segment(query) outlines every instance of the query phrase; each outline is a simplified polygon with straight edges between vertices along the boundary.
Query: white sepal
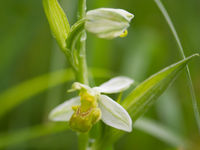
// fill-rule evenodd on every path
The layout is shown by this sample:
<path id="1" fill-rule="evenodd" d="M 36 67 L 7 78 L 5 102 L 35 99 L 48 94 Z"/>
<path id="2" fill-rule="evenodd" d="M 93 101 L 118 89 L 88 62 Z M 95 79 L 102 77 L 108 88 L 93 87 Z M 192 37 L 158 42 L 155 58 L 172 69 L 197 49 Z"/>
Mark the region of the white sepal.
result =
<path id="1" fill-rule="evenodd" d="M 100 95 L 98 103 L 102 113 L 102 121 L 106 124 L 115 128 L 129 132 L 133 131 L 132 130 L 132 121 L 127 111 L 119 104 L 107 96 L 105 95 Z"/>
<path id="2" fill-rule="evenodd" d="M 131 86 L 131 83 L 132 85 L 134 81 L 131 79 L 127 77 L 120 76 L 118 77 L 113 78 L 99 86 L 100 87 L 97 87 L 93 88 L 101 93 L 106 93 L 108 94 L 117 93 L 121 92 L 125 90 Z"/>
<path id="3" fill-rule="evenodd" d="M 80 105 L 80 97 L 75 97 L 71 99 L 66 101 L 63 103 L 59 105 L 51 111 L 49 115 L 49 119 L 53 121 L 69 121 L 69 120 L 71 117 L 74 111 L 73 112 L 72 106 Z"/>

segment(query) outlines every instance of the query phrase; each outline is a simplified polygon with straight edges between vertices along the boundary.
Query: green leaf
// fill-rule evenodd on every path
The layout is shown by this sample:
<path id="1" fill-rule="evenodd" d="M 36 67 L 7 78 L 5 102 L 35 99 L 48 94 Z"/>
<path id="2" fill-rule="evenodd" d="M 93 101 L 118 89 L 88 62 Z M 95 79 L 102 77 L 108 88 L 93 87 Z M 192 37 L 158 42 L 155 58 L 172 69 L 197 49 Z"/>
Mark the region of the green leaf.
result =
<path id="1" fill-rule="evenodd" d="M 65 40 L 67 39 L 68 34 L 70 30 L 70 26 L 67 18 L 63 10 L 59 4 L 57 0 L 43 0 L 43 4 L 44 10 L 50 26 L 52 32 L 54 36 L 62 50 L 64 50 L 66 48 L 66 44 Z"/>
<path id="2" fill-rule="evenodd" d="M 72 26 L 70 31 L 68 37 L 65 42 L 66 42 L 66 50 L 68 58 L 72 64 L 75 70 L 79 69 L 78 68 L 79 62 L 78 57 L 78 53 L 75 47 L 78 39 L 79 39 L 83 32 L 84 31 L 85 19 L 82 19 L 78 21 Z"/>
<path id="3" fill-rule="evenodd" d="M 0 93 L 0 107 L 1 105 L 0 114 L 0 118 L 12 109 L 20 104 L 24 101 L 27 100 L 33 96 L 38 94 L 48 89 L 56 86 L 69 81 L 74 80 L 74 75 L 72 70 L 70 69 L 66 69 L 68 70 L 62 70 L 47 74 L 36 77 L 27 81 L 25 81 L 20 84 L 8 89 L 2 93 Z M 95 78 L 106 78 L 110 77 L 112 73 L 107 70 L 99 69 L 91 69 L 91 72 Z"/>
<path id="4" fill-rule="evenodd" d="M 174 64 L 164 69 L 150 77 L 140 84 L 126 97 L 122 103 L 122 106 L 128 111 L 130 116 L 131 116 L 133 123 L 147 111 L 161 94 L 165 91 L 167 87 L 173 83 L 177 76 L 190 60 L 197 56 L 199 56 L 199 54 L 195 54 Z M 118 130 L 114 129 L 109 129 L 111 130 L 107 133 L 111 135 L 112 135 L 110 143 L 116 141 L 119 137 L 123 135 L 124 133 Z"/>
<path id="5" fill-rule="evenodd" d="M 69 34 L 68 38 L 66 40 L 67 48 L 71 51 L 73 51 L 74 50 L 77 39 L 79 38 L 82 33 L 82 32 L 84 29 L 85 23 L 85 19 L 82 19 L 78 21 L 72 26 L 70 31 Z"/>
<path id="6" fill-rule="evenodd" d="M 179 62 L 168 67 L 164 69 L 150 77 L 135 88 L 126 99 L 122 102 L 122 106 L 128 111 L 132 118 L 132 120 L 133 122 L 139 118 L 145 112 L 146 112 L 155 101 L 166 89 L 176 78 L 179 72 L 185 67 L 189 60 L 190 60 L 196 56 L 200 56 L 197 54 L 195 54 L 183 60 L 179 61 Z"/>
<path id="7" fill-rule="evenodd" d="M 175 133 L 168 127 L 167 127 L 164 125 L 153 120 L 145 118 L 140 118 L 142 119 L 138 119 L 134 125 L 133 128 L 137 128 L 136 129 L 144 132 L 147 133 L 152 136 L 155 137 L 160 140 L 172 146 L 177 147 L 181 147 L 179 146 L 186 147 L 189 145 L 187 140 L 183 137 L 182 136 Z"/>
<path id="8" fill-rule="evenodd" d="M 25 100 L 28 99 L 33 96 L 40 93 L 49 88 L 51 88 L 58 85 L 68 81 L 70 81 L 74 79 L 74 76 L 72 70 L 63 70 L 40 76 L 24 82 L 16 86 L 11 88 L 0 94 L 0 107 L 1 105 L 0 113 L 0 117 L 2 117 L 2 116 L 13 108 L 20 104 Z M 55 80 L 49 80 L 53 78 Z"/>
<path id="9" fill-rule="evenodd" d="M 7 146 L 16 145 L 31 140 L 36 139 L 40 137 L 48 136 L 54 134 L 65 131 L 69 129 L 68 124 L 64 123 L 51 123 L 49 124 L 39 125 L 28 128 L 22 129 L 18 131 L 7 133 L 0 134 L 0 149 L 2 148 L 6 148 Z M 137 121 L 134 126 L 136 129 L 144 132 L 164 142 L 169 144 L 169 145 L 177 147 L 184 143 L 184 147 L 186 147 L 188 142 L 184 138 L 179 135 L 178 135 L 173 132 L 167 127 L 163 125 L 152 120 L 146 118 L 142 118 Z"/>
<path id="10" fill-rule="evenodd" d="M 0 149 L 5 148 L 8 146 L 15 145 L 20 143 L 25 142 L 29 140 L 35 139 L 43 136 L 47 136 L 53 134 L 65 131 L 69 129 L 68 124 L 64 123 L 53 123 L 55 124 L 50 123 L 50 124 L 39 125 L 32 127 L 28 128 L 13 132 L 9 133 L 5 133 L 0 135 Z"/>
<path id="11" fill-rule="evenodd" d="M 179 49 L 179 51 L 183 59 L 185 58 L 185 55 L 182 44 L 177 32 L 169 15 L 166 9 L 162 3 L 161 0 L 154 0 L 154 1 L 162 13 L 171 30 L 177 44 Z M 188 84 L 192 100 L 192 102 L 194 114 L 198 128 L 200 134 L 200 115 L 198 107 L 197 100 L 195 93 L 193 84 L 192 82 L 190 70 L 188 66 L 186 66 L 186 72 Z"/>

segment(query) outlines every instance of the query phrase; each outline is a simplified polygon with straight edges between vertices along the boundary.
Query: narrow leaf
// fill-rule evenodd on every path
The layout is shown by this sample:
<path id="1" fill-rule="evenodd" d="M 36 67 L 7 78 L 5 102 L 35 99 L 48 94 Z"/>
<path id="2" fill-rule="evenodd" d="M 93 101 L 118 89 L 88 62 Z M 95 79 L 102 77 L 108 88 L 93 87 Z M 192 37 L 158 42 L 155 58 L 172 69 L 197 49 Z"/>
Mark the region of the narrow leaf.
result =
<path id="1" fill-rule="evenodd" d="M 72 70 L 62 70 L 50 74 L 46 74 L 32 79 L 24 82 L 12 88 L 11 88 L 0 94 L 0 107 L 1 105 L 0 113 L 0 117 L 2 116 L 10 110 L 20 104 L 25 100 L 35 95 L 40 93 L 49 88 L 51 88 L 66 82 L 74 79 L 74 76 Z M 49 80 L 53 78 L 55 80 Z"/>
<path id="2" fill-rule="evenodd" d="M 23 142 L 27 142 L 27 141 L 41 137 L 46 136 L 57 133 L 62 132 L 69 129 L 68 125 L 65 123 L 56 123 L 52 124 L 38 125 L 33 127 L 27 128 L 17 131 L 9 133 L 5 133 L 0 135 L 0 149 L 19 144 Z"/>
<path id="3" fill-rule="evenodd" d="M 188 142 L 185 138 L 180 135 L 173 132 L 170 128 L 165 126 L 162 124 L 150 119 L 144 118 L 140 118 L 142 119 L 138 119 L 133 126 L 133 128 L 137 128 L 136 129 L 144 132 L 172 146 L 178 147 L 183 146 L 181 147 L 186 147 L 188 146 Z"/>
<path id="4" fill-rule="evenodd" d="M 85 19 L 82 19 L 78 21 L 72 26 L 70 31 L 69 34 L 68 38 L 66 40 L 67 48 L 72 51 L 73 50 L 74 50 L 77 39 L 79 38 L 81 34 L 84 29 L 85 21 Z"/>
<path id="5" fill-rule="evenodd" d="M 172 32 L 177 44 L 179 48 L 179 51 L 183 59 L 185 58 L 185 55 L 182 44 L 177 32 L 176 31 L 176 30 L 170 17 L 166 9 L 162 3 L 161 0 L 154 0 L 154 1 L 160 10 L 169 26 Z M 195 93 L 194 88 L 191 77 L 190 70 L 188 66 L 186 66 L 186 69 L 187 79 L 189 87 L 192 100 L 194 114 L 198 128 L 200 134 L 200 115 L 198 107 L 197 100 Z"/>
<path id="6" fill-rule="evenodd" d="M 168 67 L 164 69 L 150 77 L 135 88 L 125 100 L 123 101 L 122 106 L 126 109 L 127 109 L 130 114 L 132 118 L 133 122 L 139 117 L 146 111 L 150 108 L 150 107 L 155 101 L 166 89 L 176 78 L 179 72 L 185 67 L 189 60 L 190 60 L 196 56 L 200 56 L 197 54 L 195 54 L 183 60 L 179 61 L 179 62 Z"/>
<path id="7" fill-rule="evenodd" d="M 51 124 L 39 125 L 28 128 L 22 129 L 21 130 L 9 133 L 1 133 L 0 136 L 0 149 L 5 148 L 9 146 L 13 146 L 27 141 L 36 139 L 40 137 L 43 137 L 65 131 L 69 129 L 68 125 L 65 123 L 53 123 Z M 181 145 L 184 147 L 186 147 L 188 143 L 185 139 L 179 135 L 178 135 L 173 132 L 168 128 L 163 125 L 152 120 L 145 118 L 141 118 L 143 119 L 140 119 L 135 123 L 133 127 L 150 135 L 172 146 L 176 146 L 177 147 Z"/>
<path id="8" fill-rule="evenodd" d="M 193 58 L 200 55 L 196 54 L 195 54 L 170 66 L 164 69 L 150 77 L 146 80 L 140 84 L 131 92 L 129 96 L 127 96 L 122 103 L 122 105 L 129 113 L 132 119 L 133 123 L 147 111 L 155 101 L 166 89 L 169 85 L 171 85 L 176 78 L 182 69 L 183 70 L 187 63 Z M 112 137 L 111 136 L 110 142 L 112 142 L 116 141 L 116 140 L 125 133 L 112 129 L 110 129 Z"/>
<path id="9" fill-rule="evenodd" d="M 62 50 L 64 50 L 66 48 L 66 44 L 65 40 L 67 39 L 68 34 L 70 30 L 70 26 L 66 16 L 63 10 L 59 4 L 57 0 L 43 0 L 43 5 L 45 12 L 46 15 L 52 32 L 54 36 Z"/>
<path id="10" fill-rule="evenodd" d="M 16 86 L 12 87 L 1 93 L 0 94 L 0 107 L 1 105 L 0 114 L 0 118 L 7 113 L 12 109 L 16 107 L 22 103 L 23 101 L 28 100 L 33 96 L 38 94 L 48 89 L 67 82 L 73 80 L 74 80 L 74 75 L 72 70 L 71 69 L 67 69 L 65 70 L 61 70 L 36 77 L 27 81 L 25 81 Z M 93 70 L 92 68 L 90 73 L 93 74 L 93 77 L 98 78 L 106 78 L 110 77 L 112 73 L 107 70 L 94 68 Z M 51 79 L 53 78 L 54 80 Z"/>

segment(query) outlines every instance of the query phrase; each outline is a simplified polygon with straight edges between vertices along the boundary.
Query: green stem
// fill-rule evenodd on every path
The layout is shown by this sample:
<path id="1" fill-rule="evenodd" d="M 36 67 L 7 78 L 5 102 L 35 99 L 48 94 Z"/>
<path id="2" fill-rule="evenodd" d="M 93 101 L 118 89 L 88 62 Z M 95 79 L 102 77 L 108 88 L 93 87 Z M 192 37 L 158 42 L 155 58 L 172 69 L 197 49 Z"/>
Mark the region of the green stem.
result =
<path id="1" fill-rule="evenodd" d="M 78 16 L 79 14 L 78 19 L 80 20 L 84 18 L 86 14 L 86 0 L 79 0 L 78 11 L 79 12 Z"/>
<path id="2" fill-rule="evenodd" d="M 80 38 L 77 44 L 79 45 L 78 50 L 78 70 L 76 71 L 76 75 L 77 81 L 82 83 L 84 84 L 88 84 L 88 72 L 86 60 L 86 34 L 85 29 L 80 36 Z M 86 150 L 88 146 L 89 137 L 88 133 L 81 133 L 78 135 L 79 145 L 79 150 Z M 78 12 L 79 17 L 77 18 L 80 20 L 84 18 L 85 18 L 86 12 L 86 0 L 79 0 Z"/>
<path id="3" fill-rule="evenodd" d="M 88 146 L 88 142 L 89 138 L 88 133 L 78 133 L 78 137 L 79 143 L 78 148 L 79 146 L 79 150 L 86 150 Z"/>
<path id="4" fill-rule="evenodd" d="M 78 54 L 78 61 L 79 59 L 78 69 L 76 73 L 77 80 L 82 83 L 84 84 L 88 84 L 88 73 L 87 69 L 86 54 L 86 34 L 85 30 L 84 30 L 81 35 L 80 38 L 79 42 L 78 45 L 79 43 Z M 86 0 L 79 0 L 79 5 L 78 9 L 79 13 L 79 17 L 78 19 L 80 20 L 84 18 L 85 18 L 86 12 Z"/>
<path id="5" fill-rule="evenodd" d="M 88 72 L 87 68 L 86 55 L 86 51 L 85 46 L 86 34 L 84 30 L 82 34 L 83 35 L 81 35 L 79 43 L 78 56 L 78 60 L 79 64 L 78 65 L 78 69 L 76 73 L 77 77 L 76 75 L 78 81 L 84 84 L 88 84 Z"/>

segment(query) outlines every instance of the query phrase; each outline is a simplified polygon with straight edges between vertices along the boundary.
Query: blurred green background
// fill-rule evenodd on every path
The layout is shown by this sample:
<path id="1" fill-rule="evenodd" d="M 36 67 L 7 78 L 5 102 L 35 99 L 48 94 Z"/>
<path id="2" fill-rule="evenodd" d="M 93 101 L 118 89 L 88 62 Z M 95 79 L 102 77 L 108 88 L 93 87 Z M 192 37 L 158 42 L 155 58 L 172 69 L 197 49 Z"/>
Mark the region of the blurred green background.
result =
<path id="1" fill-rule="evenodd" d="M 130 26 L 127 38 L 119 38 L 112 40 L 104 40 L 96 38 L 96 36 L 88 33 L 87 48 L 88 67 L 93 68 L 102 68 L 110 71 L 117 75 L 126 75 L 140 82 L 165 67 L 181 59 L 177 45 L 165 20 L 153 0 L 147 0 L 143 1 L 139 0 L 87 0 L 88 10 L 100 7 L 105 7 L 122 8 L 136 15 Z M 41 0 L 7 0 L 0 2 L 0 94 L 1 93 L 12 87 L 32 78 L 61 69 L 67 68 L 67 64 L 64 56 L 59 49 L 55 41 L 52 37 L 47 20 L 44 13 Z M 170 128 L 174 132 L 183 135 L 193 141 L 198 140 L 198 135 L 197 128 L 193 114 L 191 98 L 186 80 L 186 76 L 183 72 L 173 85 L 160 97 L 158 102 L 145 115 L 145 116 L 158 121 Z M 48 122 L 47 116 L 49 111 L 58 104 L 71 97 L 71 95 L 66 93 L 72 82 L 69 82 L 49 89 L 35 96 L 31 97 L 10 111 L 0 119 L 0 135 L 8 133 L 12 134 L 16 131 L 42 124 Z M 199 40 L 200 30 L 200 0 L 162 0 L 167 9 L 173 21 L 182 42 L 186 56 L 200 52 L 200 44 Z M 22 142 L 8 146 L 3 149 L 10 150 L 31 150 L 42 149 L 77 150 L 77 138 L 75 133 L 69 130 L 64 132 L 60 132 Z M 137 150 L 162 150 L 160 149 L 169 150 L 174 148 L 147 133 L 134 129 L 132 133 L 128 134 L 119 140 L 115 146 L 115 150 L 128 150 L 132 149 Z M 199 104 L 200 102 L 200 59 L 195 59 L 189 65 L 196 94 Z M 67 15 L 71 25 L 76 21 L 78 0 L 60 0 L 61 4 Z M 109 78 L 102 77 L 94 80 L 93 84 L 99 84 Z M 4 107 L 0 105 L 0 109 Z M 15 138 L 18 138 L 17 134 Z"/>

